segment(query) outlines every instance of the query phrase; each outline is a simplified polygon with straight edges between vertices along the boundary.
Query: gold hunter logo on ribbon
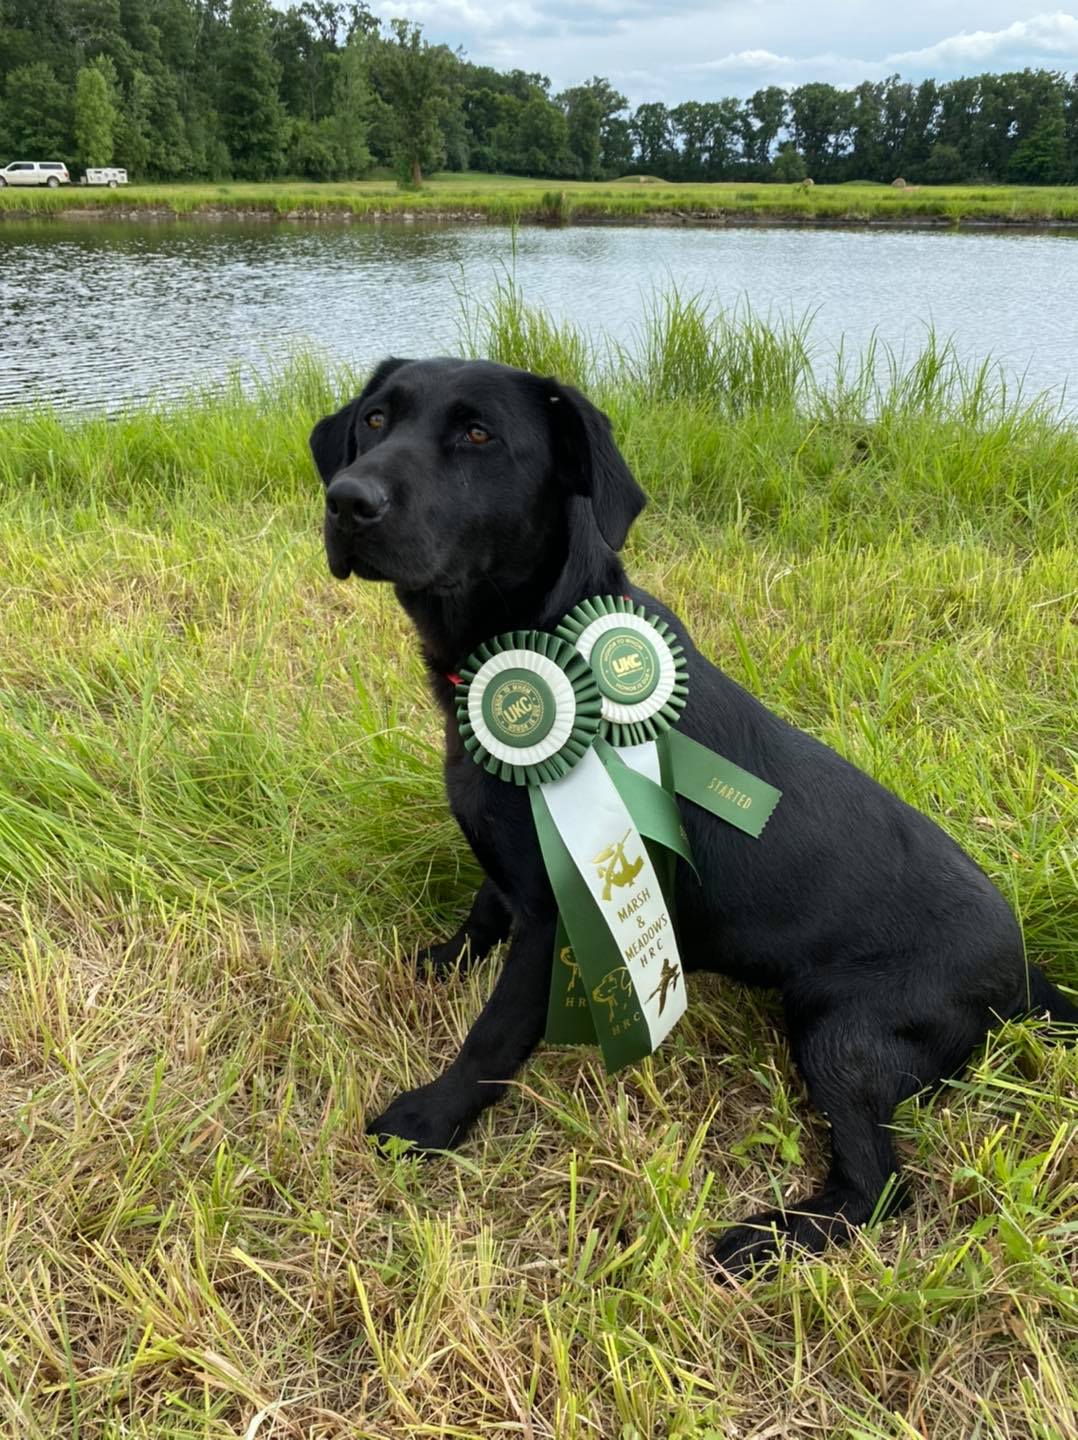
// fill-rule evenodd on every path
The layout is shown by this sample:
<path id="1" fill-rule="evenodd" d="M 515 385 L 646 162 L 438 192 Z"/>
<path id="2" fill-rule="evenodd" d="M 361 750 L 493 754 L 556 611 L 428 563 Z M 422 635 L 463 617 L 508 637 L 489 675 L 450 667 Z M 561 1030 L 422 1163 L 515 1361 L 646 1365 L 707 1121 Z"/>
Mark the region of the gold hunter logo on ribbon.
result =
<path id="1" fill-rule="evenodd" d="M 620 841 L 607 846 L 591 862 L 597 867 L 600 878 L 603 882 L 602 899 L 608 902 L 612 897 L 612 886 L 623 887 L 631 884 L 639 873 L 643 863 L 642 857 L 630 862 L 625 853 L 625 843 L 630 832 L 627 831 Z"/>
<path id="2" fill-rule="evenodd" d="M 527 787 L 539 844 L 559 910 L 546 1034 L 553 1043 L 599 1043 L 609 1071 L 651 1054 L 685 1010 L 685 995 L 672 915 L 677 858 L 693 863 L 675 792 L 757 836 L 778 800 L 778 791 L 675 730 L 688 698 L 683 649 L 668 624 L 625 597 L 600 596 L 579 604 L 552 633 L 515 631 L 486 642 L 460 667 L 456 706 L 462 741 L 476 763 L 507 782 Z"/>

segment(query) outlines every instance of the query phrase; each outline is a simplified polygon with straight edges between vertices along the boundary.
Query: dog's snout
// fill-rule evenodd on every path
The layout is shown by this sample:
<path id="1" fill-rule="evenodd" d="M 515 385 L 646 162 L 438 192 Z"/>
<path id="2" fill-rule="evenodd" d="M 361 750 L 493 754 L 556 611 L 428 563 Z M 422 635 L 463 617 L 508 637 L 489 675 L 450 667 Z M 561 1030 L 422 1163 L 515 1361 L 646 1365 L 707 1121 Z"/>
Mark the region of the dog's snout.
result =
<path id="1" fill-rule="evenodd" d="M 370 526 L 380 520 L 388 506 L 388 498 L 382 485 L 372 477 L 360 477 L 352 475 L 339 475 L 328 487 L 326 493 L 326 505 L 328 513 L 337 521 L 350 524 L 354 527 Z"/>

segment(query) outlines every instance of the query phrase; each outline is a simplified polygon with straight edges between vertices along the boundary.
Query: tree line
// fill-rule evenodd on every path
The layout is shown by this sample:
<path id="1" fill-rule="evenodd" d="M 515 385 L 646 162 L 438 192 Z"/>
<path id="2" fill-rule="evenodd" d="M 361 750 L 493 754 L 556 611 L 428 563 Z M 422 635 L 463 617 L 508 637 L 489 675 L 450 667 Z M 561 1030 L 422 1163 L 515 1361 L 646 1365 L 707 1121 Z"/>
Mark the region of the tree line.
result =
<path id="1" fill-rule="evenodd" d="M 1078 183 L 1078 75 L 1037 69 L 914 84 L 895 76 L 845 89 L 817 81 L 793 88 L 762 87 L 749 98 L 631 106 L 605 78 L 596 77 L 555 94 L 541 74 L 475 65 L 459 51 L 427 42 L 420 27 L 402 19 L 383 25 L 360 0 L 307 0 L 279 11 L 266 0 L 0 0 L 0 156 L 65 160 L 75 168 L 116 163 L 142 180 L 360 178 L 376 167 L 393 167 L 403 184 L 417 185 L 433 168 L 600 180 L 638 173 L 677 181 L 768 180 L 960 182 Z"/>

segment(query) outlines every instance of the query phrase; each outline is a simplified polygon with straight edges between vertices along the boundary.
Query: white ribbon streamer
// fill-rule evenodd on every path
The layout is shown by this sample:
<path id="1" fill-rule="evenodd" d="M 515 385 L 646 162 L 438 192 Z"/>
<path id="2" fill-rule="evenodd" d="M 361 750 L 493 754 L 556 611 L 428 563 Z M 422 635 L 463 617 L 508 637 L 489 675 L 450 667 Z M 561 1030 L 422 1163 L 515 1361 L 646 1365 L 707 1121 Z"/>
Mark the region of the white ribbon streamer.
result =
<path id="1" fill-rule="evenodd" d="M 685 988 L 673 924 L 655 871 L 644 844 L 612 780 L 594 750 L 590 750 L 566 776 L 542 787 L 542 794 L 557 829 L 614 938 L 633 985 L 637 1005 L 647 1024 L 653 1049 L 659 1045 L 686 1009 Z M 655 746 L 631 747 L 640 752 Z M 637 761 L 646 763 L 646 757 L 636 755 Z"/>

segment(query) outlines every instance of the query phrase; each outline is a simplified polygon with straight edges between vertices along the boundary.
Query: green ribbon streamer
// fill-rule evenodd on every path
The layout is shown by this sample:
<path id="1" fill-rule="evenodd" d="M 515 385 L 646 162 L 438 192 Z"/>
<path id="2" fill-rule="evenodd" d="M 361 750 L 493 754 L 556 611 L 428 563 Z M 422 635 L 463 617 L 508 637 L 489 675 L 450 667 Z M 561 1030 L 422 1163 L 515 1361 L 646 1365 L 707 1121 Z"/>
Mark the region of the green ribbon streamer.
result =
<path id="1" fill-rule="evenodd" d="M 752 836 L 758 838 L 781 797 L 781 791 L 676 730 L 669 730 L 665 738 L 669 746 L 674 788 L 676 792 Z"/>
<path id="2" fill-rule="evenodd" d="M 538 838 L 559 908 L 545 1036 L 547 1043 L 566 1045 L 600 1044 L 607 1070 L 611 1073 L 653 1052 L 646 1019 L 618 1036 L 610 1032 L 613 1006 L 593 994 L 616 965 L 621 968 L 631 989 L 631 984 L 618 947 L 550 817 L 539 788 L 530 790 Z M 639 833 L 645 840 L 673 923 L 674 874 L 678 855 L 697 873 L 674 795 L 624 763 L 610 744 L 596 739 L 595 748 Z M 592 911 L 601 937 L 586 918 Z"/>
<path id="3" fill-rule="evenodd" d="M 647 1020 L 637 1003 L 630 973 L 625 965 L 617 943 L 560 836 L 547 807 L 541 787 L 528 788 L 537 835 L 560 914 L 546 1036 L 551 1043 L 599 1043 L 608 1073 L 613 1073 L 653 1053 Z M 626 995 L 631 1001 L 629 1013 L 615 1032 L 612 1021 Z"/>
<path id="4" fill-rule="evenodd" d="M 667 789 L 625 763 L 614 748 L 602 739 L 596 739 L 594 746 L 640 834 L 685 860 L 696 875 L 696 869 L 690 845 L 674 795 Z"/>

